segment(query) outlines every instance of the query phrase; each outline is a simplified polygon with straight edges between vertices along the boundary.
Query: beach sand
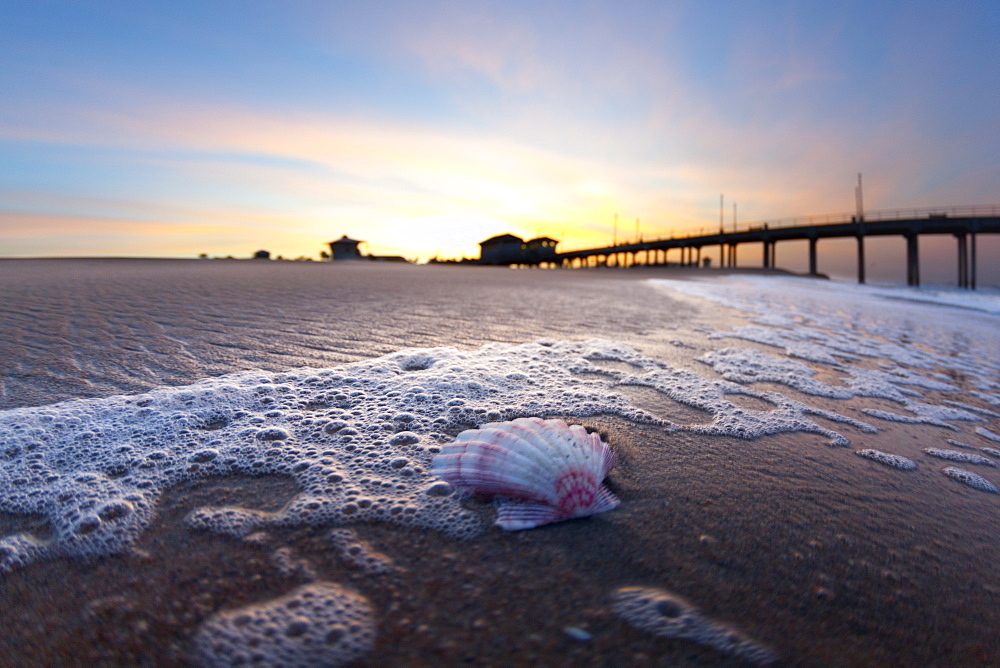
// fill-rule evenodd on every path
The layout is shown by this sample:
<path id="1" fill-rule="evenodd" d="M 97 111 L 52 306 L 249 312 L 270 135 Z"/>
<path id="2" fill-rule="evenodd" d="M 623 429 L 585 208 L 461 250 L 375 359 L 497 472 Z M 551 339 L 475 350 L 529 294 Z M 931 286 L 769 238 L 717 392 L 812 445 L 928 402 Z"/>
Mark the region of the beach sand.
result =
<path id="1" fill-rule="evenodd" d="M 965 487 L 939 473 L 946 462 L 922 460 L 916 471 L 899 472 L 853 455 L 852 449 L 870 447 L 918 459 L 924 447 L 941 447 L 946 438 L 971 438 L 938 427 L 879 422 L 877 435 L 817 420 L 851 438 L 851 449 L 830 447 L 825 436 L 793 432 L 748 440 L 680 432 L 599 416 L 572 420 L 599 432 L 616 452 L 617 464 L 607 482 L 623 503 L 608 514 L 512 534 L 493 528 L 464 541 L 424 530 L 375 524 L 350 527 L 392 566 L 374 574 L 351 564 L 331 549 L 328 528 L 271 528 L 250 540 L 191 531 L 182 520 L 194 507 L 229 504 L 273 512 L 298 491 L 290 479 L 237 477 L 184 483 L 163 494 L 155 520 L 130 551 L 97 560 L 49 560 L 2 576 L 0 592 L 0 663 L 7 665 L 186 665 L 198 626 L 215 612 L 275 599 L 307 581 L 334 581 L 369 598 L 376 615 L 376 646 L 356 665 L 742 665 L 742 660 L 687 640 L 654 637 L 614 616 L 610 598 L 620 586 L 665 588 L 695 604 L 703 614 L 771 648 L 781 665 L 996 665 L 1000 660 L 998 497 Z M 133 392 L 248 368 L 278 370 L 299 366 L 332 366 L 412 346 L 447 345 L 474 347 L 493 341 L 516 343 L 543 337 L 617 339 L 671 362 L 690 358 L 718 344 L 697 339 L 698 328 L 740 324 L 739 315 L 667 296 L 636 280 L 653 276 L 686 277 L 688 270 L 522 272 L 464 267 L 340 268 L 209 264 L 179 271 L 171 264 L 101 265 L 95 262 L 67 265 L 59 279 L 41 263 L 3 272 L 3 331 L 21 330 L 2 344 L 18 370 L 4 378 L 4 407 L 42 404 L 71 397 Z M 636 405 L 680 424 L 696 424 L 706 417 L 651 390 L 628 389 Z M 820 400 L 781 386 L 783 395 L 837 411 L 879 405 L 874 399 Z M 38 518 L 1 516 L 0 535 L 29 529 L 44 533 Z M 487 501 L 467 501 L 489 524 L 494 511 Z M 340 271 L 332 281 L 317 270 Z M 929 390 L 926 401 L 948 399 Z"/>

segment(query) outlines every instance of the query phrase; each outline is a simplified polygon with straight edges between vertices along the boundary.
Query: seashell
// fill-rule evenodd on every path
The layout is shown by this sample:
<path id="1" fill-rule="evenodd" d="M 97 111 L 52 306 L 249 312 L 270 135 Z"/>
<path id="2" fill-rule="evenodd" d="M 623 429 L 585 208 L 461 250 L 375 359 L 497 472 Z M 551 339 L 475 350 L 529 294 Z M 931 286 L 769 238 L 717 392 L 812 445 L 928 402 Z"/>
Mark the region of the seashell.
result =
<path id="1" fill-rule="evenodd" d="M 433 473 L 451 484 L 479 495 L 501 497 L 496 524 L 505 530 L 521 530 L 569 519 L 588 516 L 614 509 L 620 502 L 602 482 L 614 465 L 614 453 L 595 433 L 589 433 L 580 425 L 568 426 L 563 420 L 534 418 L 518 418 L 511 422 L 483 424 L 481 428 L 463 431 L 454 442 L 444 446 L 432 463 Z"/>

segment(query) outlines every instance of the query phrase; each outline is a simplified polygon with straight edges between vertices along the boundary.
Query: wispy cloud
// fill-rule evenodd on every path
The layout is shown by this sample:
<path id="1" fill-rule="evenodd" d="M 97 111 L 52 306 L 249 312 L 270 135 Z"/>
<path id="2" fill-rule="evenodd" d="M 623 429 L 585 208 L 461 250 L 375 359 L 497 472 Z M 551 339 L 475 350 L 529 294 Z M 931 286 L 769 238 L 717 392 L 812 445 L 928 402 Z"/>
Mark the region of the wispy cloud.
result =
<path id="1" fill-rule="evenodd" d="M 300 218 L 299 226 L 315 226 L 321 216 L 391 226 L 395 221 L 448 220 L 477 220 L 478 228 L 492 235 L 508 228 L 571 227 L 612 206 L 601 203 L 627 188 L 628 170 L 615 170 L 577 158 L 569 158 L 498 137 L 349 118 L 296 116 L 285 118 L 262 116 L 242 109 L 157 107 L 139 114 L 80 111 L 75 117 L 88 121 L 45 137 L 46 141 L 118 151 L 105 160 L 167 172 L 178 183 L 209 182 L 215 195 L 201 205 L 222 208 L 228 193 L 253 203 L 258 209 Z M 156 200 L 149 203 L 149 218 L 159 218 L 167 205 Z M 233 217 L 246 216 L 247 204 L 229 202 Z M 121 207 L 91 200 L 91 211 L 104 207 L 111 216 Z M 477 236 L 463 242 L 465 251 L 474 253 Z M 183 220 L 194 220 L 204 212 L 180 212 Z M 188 200 L 199 201 L 202 196 L 188 186 Z M 31 207 L 46 206 L 40 194 L 29 203 Z M 606 178 L 601 188 L 594 188 L 596 174 Z"/>
<path id="2" fill-rule="evenodd" d="M 767 12 L 742 4 L 711 12 L 699 3 L 361 3 L 302 4 L 286 12 L 250 10 L 233 26 L 208 14 L 194 24 L 161 7 L 151 16 L 123 11 L 111 34 L 95 22 L 46 51 L 21 44 L 17 67 L 0 75 L 13 83 L 0 106 L 0 146 L 4 159 L 0 179 L 8 240 L 26 215 L 64 232 L 76 220 L 101 221 L 130 237 L 167 234 L 163 222 L 192 235 L 189 253 L 205 250 L 196 230 L 240 226 L 262 244 L 286 255 L 315 254 L 320 244 L 344 232 L 367 239 L 373 252 L 419 255 L 476 253 L 476 242 L 494 233 L 551 234 L 576 247 L 605 241 L 616 213 L 631 227 L 637 217 L 646 237 L 715 225 L 721 191 L 743 220 L 851 210 L 855 172 L 865 172 L 867 200 L 879 207 L 994 200 L 998 174 L 997 93 L 970 72 L 996 72 L 996 50 L 960 55 L 969 44 L 986 43 L 966 18 L 946 21 L 939 60 L 912 68 L 913 45 L 932 32 L 934 8 L 868 10 L 780 3 Z M 936 99 L 942 80 L 953 101 Z M 62 235 L 45 234 L 47 245 Z"/>

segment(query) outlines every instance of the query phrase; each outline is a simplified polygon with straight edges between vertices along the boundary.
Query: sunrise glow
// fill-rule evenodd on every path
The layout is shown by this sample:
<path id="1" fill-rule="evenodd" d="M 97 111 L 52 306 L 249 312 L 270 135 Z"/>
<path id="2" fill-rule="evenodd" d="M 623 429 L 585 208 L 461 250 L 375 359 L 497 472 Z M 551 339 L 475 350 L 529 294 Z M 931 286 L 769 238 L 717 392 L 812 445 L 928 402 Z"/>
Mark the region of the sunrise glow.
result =
<path id="1" fill-rule="evenodd" d="M 725 193 L 724 217 L 754 220 L 852 210 L 855 174 L 866 173 L 866 200 L 872 208 L 998 203 L 1000 176 L 1000 50 L 995 39 L 1000 7 L 994 3 L 893 2 L 864 5 L 837 2 L 748 4 L 719 2 L 409 3 L 304 2 L 300 3 L 56 3 L 6 2 L 0 34 L 0 256 L 248 256 L 261 247 L 286 258 L 317 258 L 325 243 L 344 234 L 365 241 L 368 252 L 417 258 L 477 256 L 479 240 L 501 233 L 555 236 L 564 250 L 607 244 L 614 236 L 650 238 L 692 232 L 719 224 L 719 195 Z"/>

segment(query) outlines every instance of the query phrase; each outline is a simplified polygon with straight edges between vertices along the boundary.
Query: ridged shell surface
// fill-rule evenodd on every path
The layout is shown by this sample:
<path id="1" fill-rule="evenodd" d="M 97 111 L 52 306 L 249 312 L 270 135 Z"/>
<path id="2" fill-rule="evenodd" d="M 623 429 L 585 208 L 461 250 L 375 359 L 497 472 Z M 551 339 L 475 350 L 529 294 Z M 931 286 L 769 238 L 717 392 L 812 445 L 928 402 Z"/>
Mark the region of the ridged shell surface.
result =
<path id="1" fill-rule="evenodd" d="M 602 483 L 614 464 L 613 452 L 596 433 L 589 433 L 580 425 L 569 426 L 561 420 L 545 420 L 535 417 L 499 423 L 488 423 L 479 428 L 462 432 L 453 443 L 445 445 L 433 461 L 433 471 L 439 477 L 458 487 L 480 495 L 501 497 L 496 524 L 505 530 L 522 530 L 568 519 L 583 517 L 613 509 L 620 502 Z"/>

